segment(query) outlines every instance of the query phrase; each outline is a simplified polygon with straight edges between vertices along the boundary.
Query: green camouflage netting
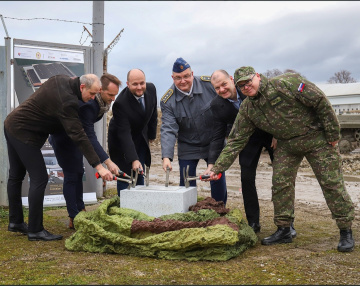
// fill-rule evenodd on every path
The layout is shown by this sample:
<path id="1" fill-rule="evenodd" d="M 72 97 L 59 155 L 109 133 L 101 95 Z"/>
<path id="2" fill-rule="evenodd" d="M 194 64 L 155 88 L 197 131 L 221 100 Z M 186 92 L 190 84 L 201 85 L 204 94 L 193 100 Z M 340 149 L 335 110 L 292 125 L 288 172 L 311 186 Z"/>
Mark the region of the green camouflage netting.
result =
<path id="1" fill-rule="evenodd" d="M 225 224 L 218 224 L 213 226 L 193 228 L 184 228 L 179 230 L 162 232 L 158 234 L 147 231 L 132 233 L 131 228 L 133 222 L 137 221 L 152 222 L 155 218 L 134 210 L 119 207 L 119 196 L 104 201 L 96 210 L 89 212 L 80 212 L 74 220 L 77 231 L 65 241 L 65 247 L 71 251 L 81 251 L 105 253 L 114 253 L 170 259 L 184 259 L 190 261 L 206 260 L 213 261 L 224 261 L 237 256 L 256 243 L 257 237 L 253 231 L 243 219 L 240 209 L 233 209 L 224 217 L 238 226 L 239 232 Z M 181 213 L 159 217 L 162 221 L 175 220 L 187 222 L 192 221 L 202 222 L 215 219 L 221 216 L 213 210 L 203 209 L 197 212 Z"/>

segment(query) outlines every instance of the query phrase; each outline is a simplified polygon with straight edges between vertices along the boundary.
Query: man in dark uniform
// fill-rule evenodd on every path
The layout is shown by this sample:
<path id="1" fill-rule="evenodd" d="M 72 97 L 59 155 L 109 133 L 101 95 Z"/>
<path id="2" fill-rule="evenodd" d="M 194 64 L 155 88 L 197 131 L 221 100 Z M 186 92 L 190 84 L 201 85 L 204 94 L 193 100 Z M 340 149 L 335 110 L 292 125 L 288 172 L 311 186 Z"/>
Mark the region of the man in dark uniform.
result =
<path id="1" fill-rule="evenodd" d="M 213 116 L 210 107 L 211 100 L 217 96 L 213 87 L 210 82 L 210 77 L 206 76 L 197 77 L 193 75 L 190 65 L 182 58 L 178 58 L 173 65 L 173 69 L 172 76 L 174 83 L 162 98 L 160 103 L 162 114 L 161 137 L 161 146 L 164 172 L 169 168 L 172 170 L 171 162 L 174 155 L 174 147 L 177 139 L 178 147 L 178 156 L 180 171 L 180 186 L 184 186 L 183 170 L 189 166 L 189 176 L 196 176 L 196 168 L 200 159 L 204 159 L 208 163 L 210 143 L 212 138 L 213 126 Z M 222 177 L 219 181 L 210 182 L 211 188 L 211 196 L 217 201 L 223 201 L 226 205 L 227 197 L 227 191 L 226 187 L 225 174 Z M 190 181 L 190 186 L 196 186 L 196 181 Z"/>
<path id="2" fill-rule="evenodd" d="M 341 167 L 341 159 L 338 148 L 336 145 L 340 138 L 340 126 L 334 110 L 325 95 L 316 85 L 295 73 L 288 73 L 269 79 L 259 74 L 251 67 L 241 67 L 235 71 L 234 76 L 236 83 L 244 95 L 249 96 L 242 104 L 227 143 L 211 171 L 211 179 L 217 179 L 217 174 L 229 168 L 237 155 L 245 146 L 257 127 L 272 134 L 278 141 L 274 156 L 273 167 L 273 176 L 272 199 L 274 206 L 274 223 L 278 228 L 276 232 L 270 236 L 263 239 L 261 243 L 267 245 L 292 242 L 290 225 L 294 217 L 295 183 L 297 171 L 304 156 L 310 164 L 321 187 L 328 206 L 340 230 L 340 239 L 337 249 L 341 252 L 351 252 L 354 248 L 354 243 L 351 227 L 354 216 L 354 206 L 350 197 L 346 190 Z"/>
<path id="3" fill-rule="evenodd" d="M 153 83 L 146 83 L 145 75 L 143 71 L 139 69 L 131 69 L 127 75 L 127 87 L 123 89 L 115 101 L 112 108 L 113 116 L 109 125 L 108 140 L 110 157 L 120 168 L 123 171 L 130 175 L 131 170 L 144 170 L 144 164 L 150 168 L 151 162 L 151 157 L 149 141 L 156 139 L 157 123 L 157 100 L 156 89 Z M 129 187 L 127 182 L 117 181 L 117 188 L 118 194 L 120 197 L 120 191 Z M 144 185 L 144 177 L 139 174 L 137 184 Z"/>
<path id="4" fill-rule="evenodd" d="M 92 167 L 94 167 L 105 180 L 112 180 L 113 174 L 103 167 L 83 128 L 78 115 L 78 99 L 86 102 L 94 98 L 100 89 L 100 82 L 98 77 L 92 74 L 88 74 L 78 78 L 73 78 L 63 75 L 58 75 L 50 78 L 32 95 L 9 114 L 4 123 L 4 131 L 7 142 L 10 167 L 7 188 L 9 203 L 9 231 L 27 234 L 29 240 L 43 240 L 47 241 L 63 239 L 61 235 L 52 234 L 43 227 L 43 207 L 44 193 L 48 180 L 48 176 L 41 148 L 50 134 L 58 132 L 64 129 L 68 135 L 80 149 Z M 30 178 L 29 199 L 29 213 L 28 226 L 24 221 L 21 196 L 21 188 L 27 170 Z"/>
<path id="5" fill-rule="evenodd" d="M 211 101 L 211 108 L 214 118 L 213 137 L 210 146 L 208 165 L 208 169 L 205 173 L 206 175 L 210 171 L 224 146 L 225 140 L 229 133 L 242 102 L 246 97 L 235 85 L 232 77 L 224 70 L 216 70 L 211 77 L 211 82 L 218 95 Z M 276 148 L 276 139 L 272 140 L 272 135 L 257 128 L 244 149 L 239 153 L 239 161 L 241 168 L 241 177 L 242 193 L 245 212 L 248 223 L 256 232 L 260 232 L 260 221 L 259 223 L 260 209 L 255 182 L 257 165 L 263 148 L 268 151 L 271 161 L 273 161 L 273 148 Z"/>
<path id="6" fill-rule="evenodd" d="M 69 216 L 69 228 L 74 229 L 73 221 L 75 217 L 80 211 L 85 210 L 83 198 L 83 176 L 84 172 L 83 161 L 83 155 L 64 130 L 63 132 L 52 134 L 49 138 L 49 142 L 53 148 L 58 162 L 64 173 L 63 192 Z M 90 100 L 86 102 L 79 100 L 79 117 L 82 123 L 84 129 L 95 151 L 99 157 L 101 162 L 105 164 L 110 171 L 114 174 L 118 174 L 119 167 L 113 163 L 98 141 L 94 128 L 94 124 L 103 118 L 103 116 L 109 109 L 111 104 L 114 100 L 119 91 L 119 87 L 122 83 L 118 78 L 110 74 L 105 74 L 100 77 L 101 86 L 100 93 L 97 94 L 94 100 Z"/>

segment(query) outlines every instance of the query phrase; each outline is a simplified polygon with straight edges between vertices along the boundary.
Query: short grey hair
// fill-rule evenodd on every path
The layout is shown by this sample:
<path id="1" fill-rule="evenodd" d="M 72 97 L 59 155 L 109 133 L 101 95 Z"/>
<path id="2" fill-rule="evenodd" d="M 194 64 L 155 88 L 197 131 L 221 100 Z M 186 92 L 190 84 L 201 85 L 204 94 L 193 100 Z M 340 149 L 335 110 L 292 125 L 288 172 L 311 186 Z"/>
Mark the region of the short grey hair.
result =
<path id="1" fill-rule="evenodd" d="M 85 84 L 85 86 L 88 90 L 89 89 L 94 85 L 92 84 L 97 83 L 101 88 L 101 82 L 99 78 L 94 74 L 85 74 L 80 77 L 80 84 Z"/>

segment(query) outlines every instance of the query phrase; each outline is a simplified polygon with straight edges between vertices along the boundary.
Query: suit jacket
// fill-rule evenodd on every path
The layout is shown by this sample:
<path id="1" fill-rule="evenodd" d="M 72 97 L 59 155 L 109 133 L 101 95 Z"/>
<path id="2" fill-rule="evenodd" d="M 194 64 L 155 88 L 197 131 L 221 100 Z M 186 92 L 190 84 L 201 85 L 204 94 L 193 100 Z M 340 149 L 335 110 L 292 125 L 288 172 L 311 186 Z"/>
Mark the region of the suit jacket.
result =
<path id="1" fill-rule="evenodd" d="M 231 128 L 239 110 L 229 101 L 217 95 L 211 102 L 211 108 L 214 118 L 213 140 L 210 144 L 209 161 L 210 164 L 214 164 L 224 146 L 224 139 L 229 135 L 230 131 L 229 127 Z M 264 147 L 268 150 L 271 160 L 273 157 L 273 152 L 271 148 L 272 135 L 262 130 L 257 128 L 250 138 L 245 148 L 239 153 L 239 163 L 243 166 L 250 166 L 254 161 L 259 151 Z M 239 92 L 241 98 L 244 100 L 246 97 Z"/>
<path id="2" fill-rule="evenodd" d="M 156 138 L 157 125 L 157 98 L 155 85 L 151 83 L 146 83 L 146 90 L 144 94 L 145 106 L 145 111 L 143 111 L 139 103 L 130 91 L 128 87 L 124 88 L 118 96 L 112 107 L 113 116 L 109 123 L 108 140 L 109 153 L 111 160 L 117 164 L 121 170 L 129 174 L 131 170 L 131 165 L 134 160 L 139 160 L 138 151 L 141 146 L 146 146 L 146 154 L 145 163 L 149 168 L 151 164 L 151 157 L 149 145 L 149 140 L 152 140 Z"/>

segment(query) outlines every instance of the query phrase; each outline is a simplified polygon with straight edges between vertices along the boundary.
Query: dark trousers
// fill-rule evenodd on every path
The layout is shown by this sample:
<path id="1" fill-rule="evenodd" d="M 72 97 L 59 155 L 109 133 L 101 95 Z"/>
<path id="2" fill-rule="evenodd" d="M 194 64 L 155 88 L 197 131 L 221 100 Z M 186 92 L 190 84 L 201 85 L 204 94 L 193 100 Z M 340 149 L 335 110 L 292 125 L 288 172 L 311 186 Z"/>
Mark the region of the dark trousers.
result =
<path id="1" fill-rule="evenodd" d="M 45 189 L 48 181 L 48 176 L 45 163 L 40 148 L 22 143 L 4 130 L 5 136 L 7 142 L 9 162 L 10 166 L 9 171 L 9 176 L 7 189 L 9 204 L 9 223 L 20 223 L 24 222 L 21 194 L 22 183 L 26 174 L 28 170 L 30 180 L 30 184 L 28 196 L 29 207 L 28 232 L 35 233 L 43 230 L 43 205 Z"/>
<path id="2" fill-rule="evenodd" d="M 63 193 L 66 203 L 67 210 L 70 218 L 74 218 L 81 210 L 85 209 L 83 198 L 83 173 L 70 172 L 63 170 L 64 174 Z"/>
<path id="3" fill-rule="evenodd" d="M 211 193 L 211 197 L 215 199 L 217 201 L 223 201 L 226 206 L 227 198 L 227 189 L 226 185 L 225 172 L 223 172 L 222 177 L 218 180 L 214 181 L 210 181 Z M 188 165 L 189 167 L 189 176 L 197 176 L 196 173 L 196 168 L 198 164 L 199 160 L 200 159 L 188 160 L 179 159 L 180 175 L 180 186 L 185 186 L 184 175 L 184 168 L 186 172 L 186 169 Z M 196 186 L 196 180 L 194 180 L 189 182 L 191 187 L 192 186 Z M 207 159 L 204 160 L 207 162 Z"/>
<path id="4" fill-rule="evenodd" d="M 138 148 L 137 152 L 139 159 L 140 163 L 142 164 L 143 170 L 144 172 L 145 170 L 145 165 L 146 151 L 144 143 L 145 144 L 147 143 L 143 142 L 143 145 L 142 145 Z M 127 188 L 129 184 L 125 182 L 119 181 L 117 181 L 117 192 L 119 197 L 120 195 L 120 191 Z M 144 185 L 144 176 L 139 174 L 138 177 L 136 185 Z M 132 167 L 132 165 L 130 168 L 131 171 Z M 130 175 L 129 173 L 128 175 Z"/>
<path id="5" fill-rule="evenodd" d="M 245 212 L 248 224 L 255 223 L 259 223 L 260 210 L 258 198 L 255 181 L 256 179 L 256 171 L 261 152 L 261 148 L 258 153 L 250 165 L 246 166 L 241 164 L 241 175 L 242 193 L 244 205 Z"/>
<path id="6" fill-rule="evenodd" d="M 81 151 L 65 133 L 59 133 L 50 135 L 48 141 L 52 146 L 57 159 L 59 165 L 62 169 L 64 174 L 63 189 L 63 193 L 66 203 L 67 210 L 70 218 L 74 218 L 79 212 L 85 208 L 83 197 L 83 178 L 84 170 L 83 159 L 83 155 Z"/>
<path id="7" fill-rule="evenodd" d="M 255 223 L 259 223 L 260 210 L 258 198 L 255 181 L 256 181 L 256 171 L 260 157 L 263 147 L 266 149 L 272 162 L 273 162 L 274 158 L 273 150 L 270 146 L 271 141 L 268 140 L 267 144 L 259 146 L 258 150 L 252 149 L 251 151 L 254 155 L 250 161 L 248 158 L 249 153 L 240 153 L 241 179 L 242 189 L 242 193 L 244 205 L 245 212 L 248 224 Z"/>

